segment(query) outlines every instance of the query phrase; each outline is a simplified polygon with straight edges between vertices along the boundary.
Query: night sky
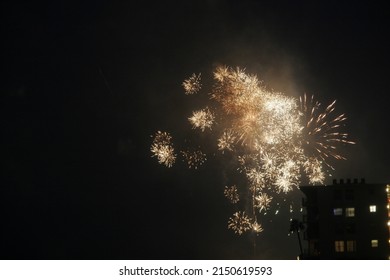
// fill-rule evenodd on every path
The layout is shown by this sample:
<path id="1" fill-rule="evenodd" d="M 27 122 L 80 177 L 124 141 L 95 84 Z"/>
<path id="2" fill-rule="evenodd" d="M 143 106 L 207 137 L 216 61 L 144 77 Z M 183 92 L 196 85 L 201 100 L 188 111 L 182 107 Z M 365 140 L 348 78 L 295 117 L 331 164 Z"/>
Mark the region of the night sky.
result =
<path id="1" fill-rule="evenodd" d="M 256 74 L 269 88 L 297 97 L 304 93 L 313 94 L 325 105 L 337 99 L 336 109 L 348 117 L 346 124 L 349 135 L 357 144 L 339 149 L 348 159 L 336 162 L 333 177 L 327 179 L 326 184 L 331 184 L 333 178 L 365 178 L 367 183 L 390 183 L 388 138 L 389 120 L 389 10 L 370 1 L 288 1 L 224 1 L 220 0 L 192 1 L 14 1 L 1 2 L 1 116 L 0 259 L 294 259 L 300 252 L 296 235 L 288 236 L 289 222 L 286 214 L 269 217 L 257 241 L 257 249 L 254 255 L 251 234 L 239 237 L 227 228 L 227 220 L 234 211 L 223 195 L 227 173 L 218 159 L 213 159 L 198 170 L 190 170 L 182 164 L 169 168 L 160 165 L 150 152 L 151 136 L 158 130 L 168 131 L 179 138 L 189 126 L 186 118 L 198 103 L 184 94 L 181 82 L 195 72 L 210 78 L 215 67 L 221 65 L 245 68 L 247 73 Z M 285 195 L 287 199 L 301 200 L 298 191 Z"/>

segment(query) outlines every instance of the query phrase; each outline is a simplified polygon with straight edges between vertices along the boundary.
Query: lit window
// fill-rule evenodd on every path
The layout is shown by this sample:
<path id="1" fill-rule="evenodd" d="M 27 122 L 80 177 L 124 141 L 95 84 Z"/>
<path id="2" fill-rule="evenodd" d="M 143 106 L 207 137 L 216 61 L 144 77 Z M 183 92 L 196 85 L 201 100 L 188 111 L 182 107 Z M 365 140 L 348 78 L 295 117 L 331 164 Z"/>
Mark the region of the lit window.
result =
<path id="1" fill-rule="evenodd" d="M 376 212 L 376 205 L 371 205 L 369 206 L 370 212 Z"/>
<path id="2" fill-rule="evenodd" d="M 347 252 L 355 252 L 356 250 L 356 241 L 354 240 L 347 240 Z"/>
<path id="3" fill-rule="evenodd" d="M 344 252 L 344 241 L 335 241 L 335 251 L 338 252 Z"/>
<path id="4" fill-rule="evenodd" d="M 378 240 L 371 240 L 371 247 L 378 247 Z"/>
<path id="5" fill-rule="evenodd" d="M 343 209 L 341 208 L 335 208 L 333 209 L 333 213 L 335 216 L 339 216 L 343 214 Z"/>
<path id="6" fill-rule="evenodd" d="M 346 208 L 346 217 L 354 217 L 355 215 L 355 208 Z"/>

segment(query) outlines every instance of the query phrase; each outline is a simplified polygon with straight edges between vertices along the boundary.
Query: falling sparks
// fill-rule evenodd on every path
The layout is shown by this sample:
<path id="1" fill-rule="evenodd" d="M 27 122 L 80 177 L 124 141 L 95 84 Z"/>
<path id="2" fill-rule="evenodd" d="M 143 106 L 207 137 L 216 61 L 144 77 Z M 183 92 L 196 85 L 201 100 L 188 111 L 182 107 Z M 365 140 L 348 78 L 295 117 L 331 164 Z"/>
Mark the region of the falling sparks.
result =
<path id="1" fill-rule="evenodd" d="M 187 95 L 191 95 L 199 92 L 201 88 L 201 74 L 196 75 L 194 72 L 188 79 L 184 80 L 184 81 L 182 84 L 184 88 L 186 96 Z"/>
<path id="2" fill-rule="evenodd" d="M 332 158 L 339 160 L 345 158 L 336 150 L 336 144 L 355 144 L 355 142 L 348 140 L 348 134 L 339 131 L 346 119 L 345 115 L 341 114 L 334 117 L 333 114 L 335 110 L 335 105 L 336 101 L 334 101 L 321 112 L 321 103 L 314 100 L 313 94 L 309 99 L 305 94 L 300 99 L 300 110 L 305 123 L 304 130 L 304 142 L 306 146 L 306 150 L 314 156 L 320 158 L 326 165 L 332 169 L 334 169 L 327 159 Z"/>
<path id="3" fill-rule="evenodd" d="M 242 211 L 239 211 L 235 213 L 234 212 L 233 217 L 230 217 L 228 223 L 228 228 L 233 230 L 236 234 L 241 235 L 245 232 L 251 229 L 252 227 L 251 219 L 246 215 L 245 211 L 241 212 Z"/>
<path id="4" fill-rule="evenodd" d="M 237 188 L 234 184 L 233 186 L 229 187 L 226 186 L 224 192 L 225 197 L 232 203 L 234 204 L 238 202 L 239 200 L 239 196 Z"/>
<path id="5" fill-rule="evenodd" d="M 187 150 L 185 151 L 181 151 L 182 157 L 183 155 L 183 159 L 187 164 L 190 169 L 191 168 L 198 169 L 206 160 L 206 154 L 205 154 L 200 150 Z"/>
<path id="6" fill-rule="evenodd" d="M 214 147 L 221 155 L 229 157 L 229 164 L 235 164 L 239 172 L 244 175 L 247 181 L 247 190 L 239 193 L 249 196 L 244 199 L 239 199 L 237 186 L 225 187 L 224 194 L 234 205 L 248 200 L 253 211 L 248 215 L 244 212 L 238 211 L 229 219 L 228 228 L 240 235 L 249 230 L 259 233 L 263 231 L 261 224 L 257 222 L 257 215 L 269 213 L 277 196 L 281 196 L 298 187 L 304 177 L 311 184 L 323 184 L 326 173 L 334 169 L 329 159 L 341 160 L 346 158 L 338 151 L 338 145 L 355 144 L 342 129 L 346 120 L 345 114 L 336 114 L 335 100 L 324 108 L 314 98 L 304 95 L 298 99 L 281 93 L 268 90 L 257 76 L 248 74 L 242 69 L 223 66 L 216 68 L 213 74 L 214 82 L 209 93 L 209 105 L 200 110 L 194 111 L 188 119 L 192 129 L 201 134 L 209 129 L 207 151 Z M 176 159 L 170 135 L 165 132 L 157 132 L 152 143 L 151 151 L 161 164 L 171 167 Z M 206 161 L 206 154 L 199 149 L 186 149 L 179 153 L 190 168 L 196 169 Z M 201 91 L 201 74 L 193 74 L 182 83 L 187 96 Z M 280 209 L 279 204 L 272 212 L 277 215 Z"/>

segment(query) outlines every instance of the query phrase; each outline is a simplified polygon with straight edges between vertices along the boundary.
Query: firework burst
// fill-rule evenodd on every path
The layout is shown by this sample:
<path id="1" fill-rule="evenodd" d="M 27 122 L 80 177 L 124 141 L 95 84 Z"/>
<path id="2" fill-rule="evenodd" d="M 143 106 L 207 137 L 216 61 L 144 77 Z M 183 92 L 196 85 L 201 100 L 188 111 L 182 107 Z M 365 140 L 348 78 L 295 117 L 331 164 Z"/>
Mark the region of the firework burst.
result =
<path id="1" fill-rule="evenodd" d="M 199 92 L 202 86 L 201 81 L 201 74 L 196 75 L 194 72 L 188 79 L 184 80 L 184 81 L 182 84 L 184 88 L 185 92 L 186 95 L 190 95 L 195 94 Z"/>
<path id="2" fill-rule="evenodd" d="M 153 142 L 151 146 L 152 157 L 157 157 L 159 163 L 162 164 L 166 165 L 167 167 L 171 167 L 174 163 L 176 159 L 176 154 L 174 153 L 174 149 L 171 141 L 172 137 L 169 133 L 165 132 L 157 131 L 153 137 Z"/>
<path id="3" fill-rule="evenodd" d="M 222 153 L 226 150 L 229 151 L 233 151 L 234 147 L 234 143 L 236 142 L 236 137 L 231 130 L 225 130 L 222 135 L 218 140 L 218 149 L 223 152 Z"/>
<path id="4" fill-rule="evenodd" d="M 192 150 L 188 149 L 190 150 L 180 151 L 183 157 L 183 161 L 187 163 L 188 167 L 191 168 L 197 169 L 207 160 L 206 156 L 205 152 L 204 154 L 201 150 Z"/>
<path id="5" fill-rule="evenodd" d="M 252 225 L 252 230 L 257 234 L 262 232 L 263 230 L 261 223 L 260 225 L 256 220 Z"/>
<path id="6" fill-rule="evenodd" d="M 230 217 L 228 223 L 228 228 L 233 230 L 236 234 L 241 235 L 252 228 L 252 223 L 250 218 L 246 215 L 245 211 L 243 212 L 239 211 L 235 213 L 234 212 L 233 217 Z"/>
<path id="7" fill-rule="evenodd" d="M 335 100 L 324 108 L 314 98 L 303 95 L 299 100 L 281 93 L 268 90 L 256 76 L 247 74 L 243 69 L 222 66 L 214 69 L 214 83 L 209 94 L 210 105 L 201 110 L 194 111 L 188 119 L 193 130 L 203 134 L 208 128 L 211 137 L 215 137 L 215 142 L 210 145 L 222 154 L 229 150 L 229 155 L 234 157 L 237 170 L 245 176 L 247 181 L 247 191 L 241 192 L 249 196 L 244 201 L 251 201 L 252 214 L 248 215 L 244 212 L 238 211 L 228 220 L 228 228 L 241 235 L 249 230 L 259 233 L 263 231 L 262 225 L 256 221 L 259 213 L 268 211 L 276 196 L 281 196 L 298 187 L 304 177 L 312 184 L 323 184 L 325 177 L 325 167 L 332 167 L 328 159 L 346 159 L 337 151 L 340 144 L 355 144 L 348 139 L 347 133 L 341 131 L 346 119 L 344 114 L 335 114 Z M 169 133 L 159 132 L 154 137 L 151 150 L 160 163 L 171 167 L 176 158 Z M 206 161 L 206 154 L 198 149 L 186 149 L 180 153 L 189 168 L 196 169 Z M 200 74 L 194 74 L 182 83 L 186 95 L 197 93 L 201 90 Z M 237 186 L 225 187 L 224 194 L 234 205 L 239 201 Z M 278 207 L 274 215 L 280 211 Z"/>
<path id="8" fill-rule="evenodd" d="M 225 197 L 232 203 L 234 204 L 238 202 L 239 200 L 239 196 L 237 188 L 234 184 L 233 186 L 229 187 L 226 186 L 224 192 Z"/>
<path id="9" fill-rule="evenodd" d="M 188 118 L 194 129 L 197 128 L 201 129 L 202 132 L 207 128 L 211 129 L 212 124 L 213 126 L 214 119 L 214 115 L 207 106 L 206 108 L 201 110 L 195 111 L 193 112 L 191 117 Z"/>
<path id="10" fill-rule="evenodd" d="M 303 141 L 306 151 L 316 158 L 320 158 L 326 165 L 332 169 L 334 169 L 332 165 L 329 162 L 329 158 L 333 158 L 337 160 L 344 159 L 347 159 L 339 153 L 336 146 L 338 144 L 355 144 L 355 142 L 348 140 L 348 134 L 344 132 L 340 132 L 340 128 L 344 125 L 346 118 L 344 114 L 334 116 L 335 106 L 336 101 L 334 101 L 327 106 L 322 112 L 321 109 L 321 103 L 314 100 L 313 94 L 309 99 L 305 93 L 300 99 L 300 110 L 303 117 L 304 124 L 304 141 Z"/>
<path id="11" fill-rule="evenodd" d="M 268 195 L 265 193 L 260 193 L 259 195 L 255 196 L 255 203 L 254 207 L 259 209 L 259 212 L 263 211 L 262 210 L 266 211 L 269 207 L 272 200 L 272 197 Z"/>

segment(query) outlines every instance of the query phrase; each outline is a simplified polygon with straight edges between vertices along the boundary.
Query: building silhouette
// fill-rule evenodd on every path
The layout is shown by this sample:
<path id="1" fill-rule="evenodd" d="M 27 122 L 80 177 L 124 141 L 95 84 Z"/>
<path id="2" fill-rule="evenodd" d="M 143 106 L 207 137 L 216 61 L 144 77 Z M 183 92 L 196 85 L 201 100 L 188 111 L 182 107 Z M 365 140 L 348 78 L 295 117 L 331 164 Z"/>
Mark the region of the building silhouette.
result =
<path id="1" fill-rule="evenodd" d="M 323 186 L 301 186 L 300 188 L 304 195 L 302 202 L 304 210 L 303 221 L 306 226 L 303 239 L 307 242 L 307 251 L 302 258 L 309 259 L 360 259 L 364 260 L 377 259 L 390 259 L 390 185 L 382 184 L 366 184 L 364 179 L 345 180 L 341 179 L 339 181 L 333 180 L 333 185 Z"/>

